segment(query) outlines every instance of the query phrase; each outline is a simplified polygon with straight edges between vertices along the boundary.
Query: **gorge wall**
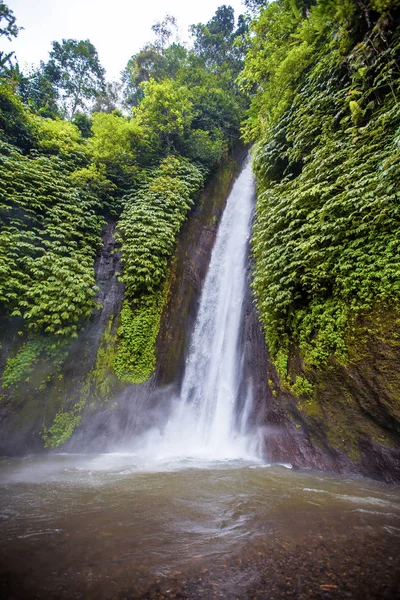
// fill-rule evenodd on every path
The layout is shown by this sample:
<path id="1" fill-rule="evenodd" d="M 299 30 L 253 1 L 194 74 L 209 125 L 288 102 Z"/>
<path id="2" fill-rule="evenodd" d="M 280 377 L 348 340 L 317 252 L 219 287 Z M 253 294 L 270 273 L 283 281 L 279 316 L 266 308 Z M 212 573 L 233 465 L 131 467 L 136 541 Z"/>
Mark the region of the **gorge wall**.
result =
<path id="1" fill-rule="evenodd" d="M 147 383 L 139 385 L 122 383 L 115 374 L 114 363 L 117 342 L 117 332 L 124 295 L 124 285 L 118 278 L 121 268 L 121 259 L 115 236 L 116 222 L 109 221 L 103 234 L 103 245 L 95 264 L 98 307 L 78 337 L 61 354 L 35 363 L 29 375 L 10 388 L 3 387 L 0 420 L 0 453 L 10 455 L 42 451 L 47 447 L 79 450 L 105 450 L 124 439 L 129 441 L 133 435 L 154 421 L 153 411 L 159 414 L 160 396 L 167 407 L 171 389 L 178 389 L 189 335 L 195 318 L 201 287 L 207 268 L 219 221 L 231 188 L 246 154 L 240 147 L 227 158 L 210 178 L 206 187 L 199 197 L 179 237 L 176 253 L 171 262 L 168 285 L 170 290 L 157 343 L 157 370 Z M 11 320 L 2 319 L 0 372 L 3 372 L 9 358 L 17 355 L 26 340 L 17 334 L 21 326 L 16 318 Z M 156 390 L 167 385 L 169 391 L 165 394 Z"/>
<path id="2" fill-rule="evenodd" d="M 301 377 L 313 382 L 313 394 L 295 394 L 283 384 L 271 359 L 254 302 L 249 294 L 244 329 L 247 358 L 245 366 L 249 377 L 253 380 L 255 404 L 254 422 L 264 423 L 264 449 L 267 460 L 274 462 L 289 462 L 295 467 L 302 467 L 332 470 L 341 473 L 355 473 L 392 483 L 400 482 L 400 429 L 399 400 L 400 380 L 398 368 L 400 354 L 398 322 L 393 315 L 376 315 L 366 322 L 360 322 L 354 331 L 348 364 L 344 365 L 333 359 L 325 371 L 304 369 L 299 350 L 294 348 L 289 370 L 291 380 Z"/>
<path id="3" fill-rule="evenodd" d="M 157 370 L 149 382 L 139 385 L 123 385 L 114 374 L 112 366 L 116 340 L 115 336 L 125 288 L 116 275 L 122 266 L 115 238 L 115 222 L 109 221 L 103 236 L 103 247 L 95 265 L 98 300 L 101 304 L 60 363 L 38 364 L 29 379 L 7 398 L 3 396 L 0 429 L 0 449 L 3 454 L 21 454 L 44 451 L 47 429 L 53 422 L 53 436 L 58 435 L 61 449 L 65 451 L 105 451 L 131 441 L 132 437 L 154 424 L 168 412 L 172 395 L 179 394 L 190 334 L 196 317 L 199 299 L 219 223 L 227 197 L 246 155 L 244 149 L 238 149 L 221 165 L 200 196 L 180 234 L 169 277 L 169 296 L 164 310 L 156 348 Z M 399 425 L 399 375 L 396 367 L 400 358 L 399 328 L 396 316 L 379 313 L 355 324 L 349 344 L 350 360 L 345 366 L 333 358 L 325 371 L 304 369 L 298 350 L 293 347 L 289 367 L 291 381 L 301 377 L 313 382 L 313 394 L 295 392 L 282 382 L 271 359 L 250 286 L 251 266 L 249 261 L 247 296 L 241 343 L 245 350 L 242 382 L 251 381 L 254 395 L 252 424 L 263 427 L 264 453 L 267 460 L 273 462 L 290 462 L 296 467 L 310 467 L 362 474 L 391 482 L 400 480 Z M 4 366 L 8 353 L 20 343 L 17 322 L 2 331 L 2 360 Z"/>
<path id="4" fill-rule="evenodd" d="M 400 234 L 398 214 L 399 192 L 399 39 L 399 2 L 339 2 L 334 3 L 308 2 L 284 3 L 273 2 L 262 8 L 251 25 L 252 36 L 240 81 L 254 92 L 244 129 L 245 138 L 254 141 L 253 166 L 257 181 L 257 199 L 252 244 L 253 287 L 269 353 L 263 364 L 273 364 L 275 368 L 262 367 L 264 390 L 268 385 L 267 420 L 270 426 L 286 423 L 283 429 L 273 427 L 266 439 L 271 459 L 284 460 L 287 456 L 295 464 L 359 472 L 390 481 L 399 479 L 399 294 Z"/>
<path id="5" fill-rule="evenodd" d="M 348 341 L 350 350 L 348 362 L 344 365 L 332 357 L 328 369 L 304 369 L 299 350 L 293 346 L 289 367 L 289 378 L 293 383 L 299 377 L 312 383 L 313 389 L 311 397 L 308 390 L 298 390 L 297 394 L 281 381 L 270 355 L 253 294 L 250 289 L 252 264 L 249 260 L 247 293 L 241 343 L 245 350 L 243 383 L 251 381 L 254 395 L 254 407 L 251 419 L 254 426 L 262 424 L 264 428 L 264 451 L 266 459 L 272 462 L 290 462 L 297 467 L 312 467 L 344 472 L 358 473 L 391 482 L 400 481 L 399 420 L 399 401 L 400 379 L 397 367 L 400 359 L 400 350 L 398 322 L 394 314 L 377 313 L 355 323 Z M 179 390 L 189 335 L 193 327 L 201 285 L 204 279 L 221 211 L 220 191 L 227 189 L 220 174 L 211 184 L 182 231 L 172 272 L 170 299 L 163 316 L 163 321 L 158 341 L 158 357 L 155 381 L 157 386 Z M 226 165 L 221 173 L 229 174 Z"/>

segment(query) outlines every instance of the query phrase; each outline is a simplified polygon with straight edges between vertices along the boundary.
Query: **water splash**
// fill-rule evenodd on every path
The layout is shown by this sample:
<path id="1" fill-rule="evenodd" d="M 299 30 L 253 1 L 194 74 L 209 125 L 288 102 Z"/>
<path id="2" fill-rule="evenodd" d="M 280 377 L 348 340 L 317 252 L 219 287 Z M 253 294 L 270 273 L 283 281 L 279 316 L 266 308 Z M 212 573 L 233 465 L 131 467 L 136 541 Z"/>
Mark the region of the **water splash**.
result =
<path id="1" fill-rule="evenodd" d="M 252 396 L 251 383 L 247 385 L 244 400 L 239 398 L 239 392 L 244 386 L 240 385 L 242 356 L 240 338 L 246 289 L 246 270 L 253 204 L 254 183 L 250 164 L 247 164 L 235 183 L 227 203 L 219 228 L 201 298 L 200 305 L 186 366 L 180 397 L 171 416 L 162 431 L 158 429 L 147 433 L 140 441 L 141 451 L 159 459 L 177 457 L 210 460 L 254 459 L 257 455 L 258 436 L 253 432 L 250 437 L 247 430 L 247 418 L 251 410 Z"/>

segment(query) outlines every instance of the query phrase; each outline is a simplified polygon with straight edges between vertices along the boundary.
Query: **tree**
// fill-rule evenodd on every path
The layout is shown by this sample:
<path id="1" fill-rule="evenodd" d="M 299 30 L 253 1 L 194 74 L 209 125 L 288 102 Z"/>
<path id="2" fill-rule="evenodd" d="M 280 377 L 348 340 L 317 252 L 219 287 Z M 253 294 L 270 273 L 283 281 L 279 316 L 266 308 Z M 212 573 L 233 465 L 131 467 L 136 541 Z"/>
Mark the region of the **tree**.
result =
<path id="1" fill-rule="evenodd" d="M 72 119 L 78 109 L 87 110 L 87 102 L 93 100 L 104 90 L 105 84 L 104 76 L 106 72 L 100 63 L 96 48 L 89 40 L 85 40 L 63 39 L 61 44 L 55 41 L 52 45 L 53 49 L 50 53 L 50 59 L 46 66 L 48 69 L 52 69 L 54 74 L 53 83 L 57 85 L 62 104 L 68 115 Z"/>
<path id="2" fill-rule="evenodd" d="M 29 79 L 27 75 L 21 70 L 18 62 L 14 63 L 16 64 L 11 64 L 4 72 L 4 74 L 7 79 L 9 84 L 15 92 L 18 92 L 20 96 L 24 99 L 27 89 L 29 85 Z"/>
<path id="3" fill-rule="evenodd" d="M 164 50 L 151 45 L 146 46 L 129 60 L 127 66 L 122 75 L 122 79 L 125 86 L 124 92 L 125 102 L 129 107 L 137 106 L 143 97 L 143 90 L 141 84 L 150 80 L 160 81 L 166 78 L 175 78 L 178 72 L 184 63 L 187 57 L 187 50 L 180 44 L 174 43 Z"/>
<path id="4" fill-rule="evenodd" d="M 143 84 L 144 96 L 139 106 L 134 109 L 134 117 L 137 123 L 146 131 L 152 139 L 152 147 L 160 154 L 167 154 L 178 147 L 193 121 L 193 105 L 190 99 L 189 90 L 184 86 L 179 86 L 173 79 L 167 79 L 157 82 L 152 79 Z"/>
<path id="5" fill-rule="evenodd" d="M 116 110 L 118 110 L 121 104 L 121 84 L 115 81 L 113 82 L 107 82 L 103 90 L 98 94 L 92 107 L 92 113 L 97 112 L 102 112 L 111 113 Z"/>
<path id="6" fill-rule="evenodd" d="M 4 2 L 0 1 L 0 37 L 4 35 L 10 42 L 13 37 L 16 37 L 22 28 L 16 25 L 16 19 L 13 13 Z M 0 74 L 4 67 L 10 60 L 14 53 L 15 52 L 6 52 L 0 51 Z"/>
<path id="7" fill-rule="evenodd" d="M 83 138 L 88 138 L 92 136 L 92 122 L 91 118 L 86 115 L 87 114 L 77 112 L 74 117 L 72 122 L 79 130 Z"/>
<path id="8" fill-rule="evenodd" d="M 122 80 L 124 87 L 125 104 L 130 107 L 138 105 L 143 97 L 143 90 L 141 84 L 150 80 L 161 81 L 162 79 L 175 77 L 181 65 L 187 56 L 187 51 L 177 40 L 177 23 L 175 17 L 167 14 L 163 21 L 157 22 L 152 26 L 152 30 L 155 35 L 155 42 L 148 43 L 137 53 L 130 58 L 125 69 L 122 73 Z M 171 37 L 176 39 L 170 44 Z"/>
<path id="9" fill-rule="evenodd" d="M 125 103 L 130 107 L 137 106 L 143 98 L 143 91 L 141 84 L 150 80 L 150 79 L 159 80 L 160 76 L 163 72 L 164 58 L 159 49 L 149 44 L 130 58 L 125 69 L 122 74 L 122 81 L 124 85 L 124 91 Z"/>
<path id="10" fill-rule="evenodd" d="M 0 1 L 0 36 L 5 35 L 10 42 L 11 38 L 17 36 L 21 28 L 16 25 L 16 19 L 13 13 L 4 2 Z M 5 23 L 2 22 L 5 21 Z"/>
<path id="11" fill-rule="evenodd" d="M 18 92 L 24 102 L 30 106 L 32 111 L 46 118 L 56 118 L 60 117 L 60 112 L 58 106 L 59 94 L 58 87 L 60 76 L 59 70 L 54 64 L 41 62 L 39 68 L 31 72 L 25 80 L 23 85 L 18 84 Z"/>
<path id="12" fill-rule="evenodd" d="M 172 16 L 167 14 L 162 22 L 157 22 L 152 26 L 152 30 L 156 36 L 156 40 L 154 46 L 160 48 L 165 48 L 170 39 L 173 34 L 177 29 L 177 23 L 176 18 Z"/>
<path id="13" fill-rule="evenodd" d="M 193 46 L 194 52 L 203 59 L 207 67 L 216 70 L 227 67 L 232 70 L 232 81 L 240 71 L 242 64 L 242 52 L 240 46 L 234 44 L 236 38 L 241 35 L 246 27 L 246 21 L 243 16 L 239 17 L 238 30 L 235 32 L 235 26 L 234 9 L 230 6 L 222 5 L 217 9 L 215 14 L 212 18 L 206 25 L 199 23 L 191 26 L 190 31 L 194 41 Z"/>
<path id="14" fill-rule="evenodd" d="M 244 0 L 244 5 L 253 13 L 254 13 L 260 10 L 267 5 L 267 0 Z"/>
<path id="15" fill-rule="evenodd" d="M 27 111 L 24 108 L 22 101 L 15 93 L 9 82 L 0 82 L 0 139 L 8 142 L 17 146 L 27 153 L 31 150 L 35 143 L 35 135 L 32 129 L 32 124 Z"/>
<path id="16" fill-rule="evenodd" d="M 148 132 L 139 126 L 134 119 L 130 119 L 115 112 L 111 113 L 99 112 L 93 114 L 91 130 L 93 135 L 88 140 L 88 148 L 94 164 L 100 172 L 103 167 L 107 176 L 121 191 L 131 188 L 138 173 L 138 154 L 142 144 L 146 144 L 146 140 Z"/>

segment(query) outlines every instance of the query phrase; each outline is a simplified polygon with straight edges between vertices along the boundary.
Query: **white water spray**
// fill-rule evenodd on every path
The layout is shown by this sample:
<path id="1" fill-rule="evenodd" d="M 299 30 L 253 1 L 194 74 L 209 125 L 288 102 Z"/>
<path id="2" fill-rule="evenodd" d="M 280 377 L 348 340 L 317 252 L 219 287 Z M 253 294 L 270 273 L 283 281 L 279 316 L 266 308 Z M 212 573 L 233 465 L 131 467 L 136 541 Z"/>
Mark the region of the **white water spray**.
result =
<path id="1" fill-rule="evenodd" d="M 249 162 L 236 181 L 228 200 L 219 228 L 201 298 L 200 306 L 192 339 L 180 396 L 175 409 L 163 431 L 149 432 L 141 442 L 145 445 L 145 452 L 162 459 L 176 457 L 194 459 L 220 460 L 242 458 L 254 458 L 256 454 L 257 436 L 253 433 L 252 438 L 247 436 L 246 417 L 251 409 L 252 393 L 250 387 L 244 392 L 246 397 L 239 402 L 238 398 L 242 357 L 239 339 L 246 289 L 246 265 L 248 242 L 250 233 L 254 186 L 251 168 Z M 241 419 L 237 413 L 238 403 L 242 406 Z"/>

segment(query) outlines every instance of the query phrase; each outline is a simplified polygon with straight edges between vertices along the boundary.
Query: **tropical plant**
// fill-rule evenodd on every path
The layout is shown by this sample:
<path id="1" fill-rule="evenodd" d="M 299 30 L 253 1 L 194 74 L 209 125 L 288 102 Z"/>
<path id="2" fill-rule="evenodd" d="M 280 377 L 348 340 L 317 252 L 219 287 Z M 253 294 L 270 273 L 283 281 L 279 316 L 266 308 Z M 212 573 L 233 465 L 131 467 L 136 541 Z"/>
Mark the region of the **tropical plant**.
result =
<path id="1" fill-rule="evenodd" d="M 51 83 L 57 88 L 62 106 L 68 115 L 72 119 L 79 108 L 84 111 L 87 109 L 87 103 L 94 100 L 104 89 L 105 83 L 104 78 L 105 72 L 100 63 L 96 49 L 89 40 L 62 39 L 62 43 L 54 41 L 49 55 L 50 59 L 45 67 L 46 72 L 51 72 Z"/>

